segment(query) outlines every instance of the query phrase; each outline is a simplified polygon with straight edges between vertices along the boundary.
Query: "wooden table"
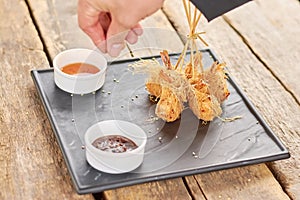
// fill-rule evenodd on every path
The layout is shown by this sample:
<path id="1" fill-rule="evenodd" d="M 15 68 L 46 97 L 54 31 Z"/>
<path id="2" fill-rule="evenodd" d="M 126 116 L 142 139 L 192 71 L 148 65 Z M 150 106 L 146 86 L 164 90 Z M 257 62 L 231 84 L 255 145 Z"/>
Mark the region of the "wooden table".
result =
<path id="1" fill-rule="evenodd" d="M 78 195 L 74 189 L 61 152 L 31 77 L 30 70 L 50 67 L 54 56 L 62 50 L 77 47 L 94 48 L 89 39 L 77 26 L 76 0 L 67 1 L 11 0 L 0 0 L 0 64 L 1 68 L 0 91 L 0 199 L 140 199 L 300 199 L 300 89 L 298 80 L 300 76 L 300 8 L 298 0 L 255 0 L 208 23 L 204 18 L 199 29 L 206 31 L 205 39 L 220 58 L 227 63 L 230 72 L 262 115 L 268 124 L 287 147 L 291 155 L 290 159 L 179 178 L 142 184 L 108 191 L 92 195 Z M 162 9 L 142 22 L 144 27 L 162 28 L 175 33 L 173 37 L 165 37 L 164 31 L 146 35 L 139 43 L 178 51 L 182 49 L 184 40 L 180 35 L 186 35 L 188 28 L 180 0 L 166 0 Z M 157 52 L 153 51 L 140 51 L 135 55 L 140 56 L 152 55 Z"/>

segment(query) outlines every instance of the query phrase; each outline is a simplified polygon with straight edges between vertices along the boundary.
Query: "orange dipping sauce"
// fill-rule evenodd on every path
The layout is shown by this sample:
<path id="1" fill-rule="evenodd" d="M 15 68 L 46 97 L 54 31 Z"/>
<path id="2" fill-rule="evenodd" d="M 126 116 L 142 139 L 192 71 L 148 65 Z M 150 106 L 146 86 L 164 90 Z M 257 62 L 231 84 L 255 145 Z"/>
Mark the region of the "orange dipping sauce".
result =
<path id="1" fill-rule="evenodd" d="M 72 75 L 79 74 L 77 75 L 91 74 L 95 74 L 99 72 L 101 70 L 95 66 L 91 64 L 85 63 L 71 63 L 73 64 L 69 64 L 61 68 L 62 72 L 63 72 L 67 74 Z"/>

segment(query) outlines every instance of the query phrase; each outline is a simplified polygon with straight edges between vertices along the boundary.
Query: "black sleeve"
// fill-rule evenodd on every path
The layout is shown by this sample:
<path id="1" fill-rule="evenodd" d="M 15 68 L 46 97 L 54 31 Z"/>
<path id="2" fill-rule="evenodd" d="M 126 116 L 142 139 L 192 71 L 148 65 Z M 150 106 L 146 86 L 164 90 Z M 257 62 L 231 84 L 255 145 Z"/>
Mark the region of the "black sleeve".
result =
<path id="1" fill-rule="evenodd" d="M 208 21 L 209 21 L 231 10 L 245 3 L 251 1 L 249 0 L 191 0 L 192 3 L 204 14 Z"/>

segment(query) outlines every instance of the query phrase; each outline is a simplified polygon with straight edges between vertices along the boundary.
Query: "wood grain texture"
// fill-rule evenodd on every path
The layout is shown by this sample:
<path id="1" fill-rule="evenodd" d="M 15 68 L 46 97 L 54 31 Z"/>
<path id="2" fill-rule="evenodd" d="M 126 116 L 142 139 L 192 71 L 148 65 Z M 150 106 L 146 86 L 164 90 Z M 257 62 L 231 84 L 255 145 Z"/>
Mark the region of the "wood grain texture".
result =
<path id="1" fill-rule="evenodd" d="M 221 59 L 227 63 L 229 71 L 238 83 L 244 90 L 255 106 L 259 111 L 276 134 L 280 137 L 291 153 L 291 158 L 287 160 L 273 162 L 269 165 L 276 178 L 278 179 L 289 196 L 294 197 L 300 197 L 298 188 L 300 180 L 299 176 L 300 172 L 300 153 L 299 149 L 300 137 L 300 131 L 299 127 L 300 121 L 300 108 L 295 98 L 282 84 L 270 71 L 274 65 L 266 66 L 254 55 L 252 51 L 236 31 L 232 28 L 233 24 L 227 24 L 223 18 L 218 18 L 209 23 L 204 20 L 199 28 L 207 33 L 204 37 L 211 47 Z M 188 26 L 185 19 L 181 17 L 185 14 L 179 1 L 165 1 L 164 10 L 178 31 L 186 30 Z M 247 25 L 247 21 L 252 20 L 258 24 L 261 21 L 255 17 L 249 18 L 243 23 Z M 294 68 L 294 81 L 298 76 L 299 68 Z M 268 33 L 273 31 L 272 29 L 267 32 L 259 32 L 259 34 L 264 34 L 266 38 Z M 281 63 L 281 58 L 274 57 L 275 62 Z M 235 12 L 245 12 L 239 8 Z M 244 6 L 248 6 L 256 3 L 252 2 Z M 236 19 L 241 16 L 236 13 Z M 262 51 L 259 56 L 264 56 Z M 237 176 L 235 173 L 231 176 Z M 293 56 L 288 59 L 293 59 Z"/>
<path id="2" fill-rule="evenodd" d="M 43 109 L 30 75 L 30 69 L 49 67 L 40 39 L 30 17 L 27 6 L 24 1 L 18 1 L 14 0 L 10 1 L 0 0 L 0 65 L 2 69 L 0 75 L 0 185 L 0 199 L 93 199 L 91 195 L 81 196 L 77 195 L 72 186 L 71 181 L 55 138 Z"/>
<path id="3" fill-rule="evenodd" d="M 146 183 L 147 184 L 142 184 L 135 186 L 130 187 L 126 187 L 115 190 L 111 190 L 104 192 L 104 198 L 108 200 L 120 200 L 118 199 L 127 200 L 151 200 L 155 199 L 176 200 L 185 200 L 192 199 L 189 194 L 181 178 L 176 178 L 178 179 L 172 179 L 163 181 Z"/>
<path id="4" fill-rule="evenodd" d="M 298 81 L 298 77 L 300 77 L 299 63 L 300 63 L 300 15 L 300 6 L 299 1 L 295 0 L 282 1 L 280 0 L 259 0 L 247 4 L 225 15 L 228 23 L 235 28 L 242 37 L 245 42 L 257 56 L 268 68 L 296 98 L 299 104 L 300 100 L 300 89 Z"/>
<path id="5" fill-rule="evenodd" d="M 35 0 L 27 0 L 31 11 L 35 19 L 44 41 L 46 46 L 46 51 L 48 51 L 51 59 L 53 59 L 55 55 L 62 51 L 66 49 L 75 48 L 84 48 L 93 49 L 94 46 L 90 39 L 82 32 L 78 26 L 77 19 L 77 1 L 74 0 L 70 1 L 61 1 L 47 0 L 43 1 Z"/>
<path id="6" fill-rule="evenodd" d="M 241 168 L 237 168 L 209 173 L 187 177 L 187 181 L 191 186 L 195 185 L 198 186 L 198 190 L 194 190 L 193 193 L 195 196 L 204 194 L 207 199 L 232 199 L 253 199 L 262 200 L 266 199 L 279 200 L 290 199 L 287 194 L 285 194 L 281 187 L 277 182 L 266 165 L 262 164 L 260 165 L 249 166 Z M 199 192 L 199 186 L 202 189 Z M 214 184 L 211 184 L 213 179 Z"/>

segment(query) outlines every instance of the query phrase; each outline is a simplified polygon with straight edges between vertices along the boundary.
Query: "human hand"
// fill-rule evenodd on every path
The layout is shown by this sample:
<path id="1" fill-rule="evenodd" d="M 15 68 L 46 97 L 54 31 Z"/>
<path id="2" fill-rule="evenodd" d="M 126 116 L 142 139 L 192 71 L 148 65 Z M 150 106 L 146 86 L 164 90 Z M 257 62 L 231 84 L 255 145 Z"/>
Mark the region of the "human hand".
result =
<path id="1" fill-rule="evenodd" d="M 94 43 L 102 52 L 107 53 L 111 56 L 115 57 L 118 56 L 121 51 L 125 46 L 125 39 L 128 43 L 133 44 L 137 42 L 138 38 L 143 32 L 141 27 L 139 21 L 152 14 L 163 6 L 163 0 L 145 0 L 147 1 L 139 0 L 78 0 L 78 23 L 80 28 L 91 38 Z"/>

